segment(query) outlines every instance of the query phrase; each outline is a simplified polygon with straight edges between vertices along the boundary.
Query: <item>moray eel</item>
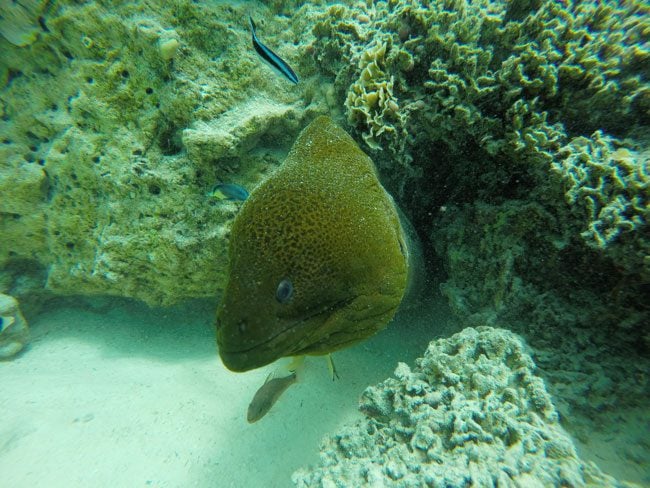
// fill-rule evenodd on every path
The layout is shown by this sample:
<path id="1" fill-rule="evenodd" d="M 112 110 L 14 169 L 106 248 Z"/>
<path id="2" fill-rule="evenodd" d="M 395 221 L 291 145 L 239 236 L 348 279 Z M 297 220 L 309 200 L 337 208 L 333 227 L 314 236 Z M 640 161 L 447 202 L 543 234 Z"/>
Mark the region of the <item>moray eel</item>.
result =
<path id="1" fill-rule="evenodd" d="M 409 279 L 409 248 L 395 202 L 380 184 L 374 164 L 347 133 L 325 116 L 316 119 L 301 132 L 281 167 L 250 194 L 237 215 L 231 230 L 228 278 L 217 313 L 216 330 L 219 353 L 227 369 L 241 372 L 264 366 L 286 356 L 327 354 L 362 341 L 385 327 L 395 314 L 405 293 Z"/>

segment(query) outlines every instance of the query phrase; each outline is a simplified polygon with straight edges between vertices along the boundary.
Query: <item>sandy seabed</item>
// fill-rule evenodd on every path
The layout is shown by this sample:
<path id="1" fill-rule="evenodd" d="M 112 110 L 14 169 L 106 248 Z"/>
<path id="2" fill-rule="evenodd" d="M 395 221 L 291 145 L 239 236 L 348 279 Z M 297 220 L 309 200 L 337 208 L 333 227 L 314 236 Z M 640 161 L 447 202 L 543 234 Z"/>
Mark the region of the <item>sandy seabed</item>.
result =
<path id="1" fill-rule="evenodd" d="M 324 358 L 309 357 L 297 383 L 288 389 L 268 415 L 253 425 L 246 422 L 247 405 L 275 365 L 242 374 L 227 371 L 218 358 L 212 325 L 215 305 L 202 301 L 165 309 L 151 309 L 134 301 L 103 299 L 60 300 L 31 322 L 32 342 L 14 361 L 0 362 L 0 486 L 16 488 L 137 487 L 291 487 L 291 474 L 299 467 L 317 464 L 321 439 L 361 417 L 357 409 L 359 395 L 366 387 L 390 377 L 399 361 L 413 364 L 433 338 L 449 337 L 460 329 L 442 300 L 433 300 L 399 314 L 388 328 L 367 341 L 333 355 L 340 379 L 332 382 Z M 646 408 L 612 417 L 609 428 L 577 443 L 582 458 L 594 461 L 610 475 L 644 484 L 643 466 L 624 447 L 629 440 L 650 428 Z"/>
<path id="2" fill-rule="evenodd" d="M 31 322 L 32 342 L 28 349 L 13 361 L 0 363 L 0 485 L 10 487 L 206 487 L 291 486 L 290 474 L 299 467 L 317 463 L 321 437 L 360 417 L 356 404 L 363 389 L 391 375 L 398 361 L 411 362 L 423 353 L 430 339 L 450 334 L 448 329 L 453 327 L 443 306 L 429 306 L 403 314 L 386 330 L 366 342 L 333 355 L 341 379 L 332 382 L 323 358 L 309 357 L 299 382 L 289 389 L 266 417 L 253 425 L 246 422 L 247 405 L 274 366 L 243 374 L 227 371 L 218 358 L 212 328 L 213 306 L 201 302 L 168 309 L 152 309 L 128 301 L 104 299 L 75 306 L 70 300 L 51 308 Z M 430 327 L 438 323 L 437 333 Z"/>

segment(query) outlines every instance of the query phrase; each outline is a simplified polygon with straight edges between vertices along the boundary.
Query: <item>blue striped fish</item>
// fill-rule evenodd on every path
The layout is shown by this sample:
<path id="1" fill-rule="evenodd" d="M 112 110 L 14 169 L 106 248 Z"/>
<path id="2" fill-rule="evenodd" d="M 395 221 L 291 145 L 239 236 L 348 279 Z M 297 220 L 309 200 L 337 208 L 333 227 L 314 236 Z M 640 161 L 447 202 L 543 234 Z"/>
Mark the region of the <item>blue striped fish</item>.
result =
<path id="1" fill-rule="evenodd" d="M 286 78 L 296 85 L 299 81 L 297 76 L 290 66 L 282 59 L 270 49 L 259 41 L 256 34 L 256 26 L 251 16 L 249 16 L 250 26 L 251 26 L 253 47 L 262 59 L 275 71 Z"/>

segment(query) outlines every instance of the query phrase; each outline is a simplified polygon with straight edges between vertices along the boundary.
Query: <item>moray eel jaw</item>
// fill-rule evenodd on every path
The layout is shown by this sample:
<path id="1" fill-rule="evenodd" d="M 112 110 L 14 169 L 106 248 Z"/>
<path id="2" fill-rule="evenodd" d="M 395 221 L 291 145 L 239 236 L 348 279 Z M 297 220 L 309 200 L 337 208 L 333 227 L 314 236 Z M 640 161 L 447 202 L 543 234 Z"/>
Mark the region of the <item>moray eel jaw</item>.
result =
<path id="1" fill-rule="evenodd" d="M 225 366 L 232 371 L 242 372 L 257 368 L 271 363 L 282 357 L 300 355 L 305 353 L 294 339 L 304 330 L 316 330 L 321 329 L 332 310 L 328 308 L 317 313 L 304 320 L 280 323 L 277 321 L 272 324 L 241 319 L 235 333 L 235 328 L 220 323 L 218 318 L 217 331 L 220 355 Z M 252 345 L 241 337 L 245 335 L 249 326 L 274 332 L 274 335 Z M 242 343 L 248 345 L 243 349 L 229 349 L 242 347 Z"/>
<path id="2" fill-rule="evenodd" d="M 391 301 L 378 303 L 369 297 L 352 297 L 325 307 L 298 320 L 275 321 L 271 323 L 255 320 L 239 319 L 237 327 L 229 327 L 221 322 L 219 318 L 228 314 L 221 308 L 217 320 L 217 333 L 220 355 L 225 366 L 232 371 L 242 372 L 264 366 L 284 357 L 311 354 L 317 355 L 330 353 L 361 341 L 381 329 L 390 319 L 395 311 Z M 244 337 L 258 337 L 254 334 L 247 334 L 249 327 L 273 331 L 274 335 L 254 344 L 248 341 Z M 354 323 L 356 327 L 340 328 L 341 323 Z M 242 349 L 230 349 L 240 347 L 243 343 L 248 345 Z"/>
<path id="3" fill-rule="evenodd" d="M 302 131 L 282 166 L 250 194 L 237 215 L 231 229 L 228 279 L 218 311 L 216 324 L 219 353 L 226 367 L 234 371 L 245 371 L 266 365 L 282 357 L 306 354 L 326 354 L 363 340 L 385 327 L 394 315 L 405 293 L 408 275 L 408 247 L 394 202 L 379 183 L 373 163 L 347 134 L 326 117 L 320 117 Z"/>

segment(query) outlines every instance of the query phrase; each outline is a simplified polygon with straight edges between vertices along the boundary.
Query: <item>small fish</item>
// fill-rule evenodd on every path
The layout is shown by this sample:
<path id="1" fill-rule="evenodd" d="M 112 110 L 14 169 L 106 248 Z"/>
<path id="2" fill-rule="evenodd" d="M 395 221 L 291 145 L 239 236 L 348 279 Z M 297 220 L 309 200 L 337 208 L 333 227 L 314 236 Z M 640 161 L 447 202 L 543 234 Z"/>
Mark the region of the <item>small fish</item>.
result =
<path id="1" fill-rule="evenodd" d="M 337 379 L 341 379 L 336 369 L 335 365 L 333 361 L 332 353 L 328 353 L 326 358 L 328 367 L 329 375 L 333 382 Z"/>
<path id="2" fill-rule="evenodd" d="M 247 415 L 247 422 L 253 423 L 261 419 L 272 407 L 277 401 L 284 391 L 297 381 L 297 375 L 294 370 L 290 375 L 279 378 L 273 378 L 271 373 L 261 388 L 257 391 L 248 408 Z"/>
<path id="3" fill-rule="evenodd" d="M 7 329 L 14 323 L 15 319 L 13 316 L 0 316 L 0 333 L 4 332 Z"/>
<path id="4" fill-rule="evenodd" d="M 221 200 L 236 200 L 243 201 L 247 199 L 250 193 L 244 188 L 242 186 L 230 183 L 216 184 L 208 194 L 208 195 L 216 199 Z"/>
<path id="5" fill-rule="evenodd" d="M 251 26 L 253 47 L 262 59 L 275 71 L 279 74 L 285 77 L 290 81 L 296 85 L 299 81 L 297 76 L 290 66 L 282 59 L 270 49 L 259 41 L 256 35 L 256 27 L 252 17 L 249 16 L 250 26 Z"/>

